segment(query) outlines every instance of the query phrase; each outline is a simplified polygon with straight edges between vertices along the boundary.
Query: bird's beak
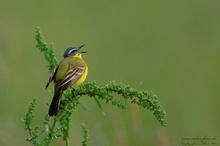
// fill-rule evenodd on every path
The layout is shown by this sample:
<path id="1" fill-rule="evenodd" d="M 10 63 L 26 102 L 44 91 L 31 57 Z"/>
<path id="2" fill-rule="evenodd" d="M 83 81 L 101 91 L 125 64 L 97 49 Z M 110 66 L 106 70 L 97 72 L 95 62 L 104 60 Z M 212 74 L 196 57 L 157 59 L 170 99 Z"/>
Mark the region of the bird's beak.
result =
<path id="1" fill-rule="evenodd" d="M 84 46 L 86 45 L 84 44 L 82 45 L 79 47 L 78 46 L 78 51 L 80 49 Z"/>
<path id="2" fill-rule="evenodd" d="M 85 46 L 85 44 L 81 45 L 79 48 L 78 46 L 78 50 Z M 84 51 L 80 52 L 78 53 L 88 53 Z"/>

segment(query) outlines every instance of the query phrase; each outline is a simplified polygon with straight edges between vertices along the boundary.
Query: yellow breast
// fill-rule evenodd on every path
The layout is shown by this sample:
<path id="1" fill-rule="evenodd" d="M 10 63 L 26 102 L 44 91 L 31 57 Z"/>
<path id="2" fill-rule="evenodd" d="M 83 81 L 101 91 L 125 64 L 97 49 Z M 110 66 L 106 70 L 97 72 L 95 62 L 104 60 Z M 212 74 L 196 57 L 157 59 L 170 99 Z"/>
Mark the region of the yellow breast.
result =
<path id="1" fill-rule="evenodd" d="M 55 82 L 55 84 L 59 85 L 65 77 L 66 74 L 70 68 L 77 68 L 79 66 L 85 66 L 85 68 L 84 72 L 80 78 L 74 83 L 73 83 L 72 87 L 74 87 L 78 86 L 84 82 L 87 76 L 88 72 L 88 68 L 86 64 L 83 59 L 82 60 L 81 54 L 78 54 L 74 56 L 70 56 L 63 59 L 59 65 L 59 67 L 56 74 L 54 82 Z"/>
<path id="2" fill-rule="evenodd" d="M 81 79 L 80 77 L 79 79 L 76 83 L 72 85 L 72 87 L 76 87 L 83 83 L 85 80 L 88 74 L 88 67 L 85 62 L 85 70 L 82 76 L 81 75 Z"/>

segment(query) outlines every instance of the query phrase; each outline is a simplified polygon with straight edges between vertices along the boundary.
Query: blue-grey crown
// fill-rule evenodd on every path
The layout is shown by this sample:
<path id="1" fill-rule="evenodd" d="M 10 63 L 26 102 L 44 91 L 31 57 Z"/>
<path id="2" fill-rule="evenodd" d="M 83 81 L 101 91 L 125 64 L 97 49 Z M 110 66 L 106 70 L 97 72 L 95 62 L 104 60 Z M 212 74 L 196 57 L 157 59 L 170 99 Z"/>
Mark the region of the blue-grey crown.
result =
<path id="1" fill-rule="evenodd" d="M 63 57 L 65 58 L 69 56 L 74 56 L 77 52 L 79 48 L 77 47 L 72 46 L 72 47 L 67 48 L 65 52 L 64 53 Z"/>

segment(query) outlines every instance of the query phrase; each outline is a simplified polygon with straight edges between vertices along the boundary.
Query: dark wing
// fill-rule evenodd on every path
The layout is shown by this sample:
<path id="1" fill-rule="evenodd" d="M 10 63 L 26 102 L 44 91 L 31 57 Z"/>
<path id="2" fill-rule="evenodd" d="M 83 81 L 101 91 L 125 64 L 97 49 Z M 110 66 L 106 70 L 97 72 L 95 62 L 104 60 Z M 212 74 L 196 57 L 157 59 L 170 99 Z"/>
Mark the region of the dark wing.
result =
<path id="1" fill-rule="evenodd" d="M 55 76 L 59 66 L 55 67 L 53 71 L 50 75 L 50 76 L 46 85 L 46 90 L 51 82 L 52 81 L 55 79 Z"/>
<path id="2" fill-rule="evenodd" d="M 65 75 L 63 80 L 62 80 L 60 84 L 60 89 L 61 87 L 63 91 L 67 89 L 67 88 L 71 86 L 78 81 L 85 71 L 85 66 L 80 66 L 76 68 L 70 68 Z"/>

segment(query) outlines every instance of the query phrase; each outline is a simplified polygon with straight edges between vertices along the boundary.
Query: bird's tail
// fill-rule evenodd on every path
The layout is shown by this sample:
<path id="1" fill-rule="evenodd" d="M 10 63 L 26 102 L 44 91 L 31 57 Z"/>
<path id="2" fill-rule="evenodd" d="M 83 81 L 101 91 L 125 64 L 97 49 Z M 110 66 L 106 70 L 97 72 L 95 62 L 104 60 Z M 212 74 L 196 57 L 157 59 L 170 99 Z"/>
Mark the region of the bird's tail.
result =
<path id="1" fill-rule="evenodd" d="M 49 116 L 56 116 L 58 111 L 58 107 L 60 98 L 62 93 L 58 92 L 59 93 L 55 93 L 51 103 L 50 106 L 49 111 L 48 112 Z"/>

